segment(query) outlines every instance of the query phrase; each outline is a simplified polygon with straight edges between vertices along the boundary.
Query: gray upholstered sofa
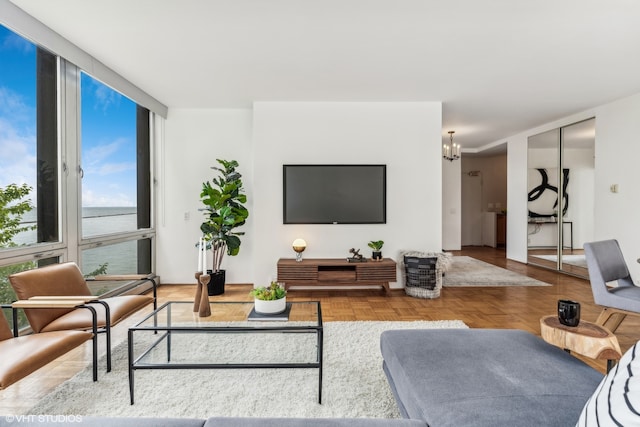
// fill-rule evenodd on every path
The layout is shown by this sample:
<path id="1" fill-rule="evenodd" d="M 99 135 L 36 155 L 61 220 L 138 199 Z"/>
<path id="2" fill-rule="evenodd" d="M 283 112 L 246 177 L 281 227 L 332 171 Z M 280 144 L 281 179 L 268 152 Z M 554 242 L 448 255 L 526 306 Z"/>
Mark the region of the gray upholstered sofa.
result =
<path id="1" fill-rule="evenodd" d="M 58 416 L 34 416 L 18 420 L 7 420 L 5 416 L 0 418 L 0 426 L 16 425 L 32 427 L 71 425 L 87 427 L 388 427 L 427 427 L 424 421 L 403 419 L 341 418 L 271 418 L 229 417 L 214 417 L 206 419 L 154 418 L 114 418 L 80 417 L 72 421 Z"/>
<path id="2" fill-rule="evenodd" d="M 381 337 L 381 350 L 384 361 L 383 367 L 402 414 L 406 418 L 423 420 L 431 427 L 456 426 L 561 427 L 576 425 L 583 408 L 603 378 L 602 374 L 571 355 L 528 332 L 515 330 L 454 329 L 450 330 L 403 330 L 385 331 Z"/>
<path id="3" fill-rule="evenodd" d="M 513 330 L 457 329 L 389 330 L 382 334 L 380 342 L 384 360 L 383 367 L 404 419 L 330 418 L 321 419 L 299 418 L 251 418 L 235 417 L 199 419 L 141 418 L 83 418 L 73 420 L 49 419 L 38 416 L 18 420 L 0 417 L 0 426 L 9 425 L 34 426 L 71 424 L 95 427 L 117 426 L 128 427 L 347 427 L 418 427 L 467 426 L 480 427 L 577 426 L 581 427 L 619 425 L 627 426 L 640 425 L 640 349 L 640 341 L 630 348 L 606 377 L 578 359 L 527 332 Z"/>

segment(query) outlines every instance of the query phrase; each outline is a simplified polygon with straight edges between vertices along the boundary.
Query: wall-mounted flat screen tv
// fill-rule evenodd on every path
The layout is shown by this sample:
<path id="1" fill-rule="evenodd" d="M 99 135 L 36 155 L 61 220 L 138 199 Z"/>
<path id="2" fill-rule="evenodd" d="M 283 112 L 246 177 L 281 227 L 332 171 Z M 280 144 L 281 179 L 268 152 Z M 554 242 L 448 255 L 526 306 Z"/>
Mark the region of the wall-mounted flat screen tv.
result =
<path id="1" fill-rule="evenodd" d="M 386 224 L 386 165 L 338 165 L 283 165 L 283 179 L 284 195 L 283 224 Z"/>

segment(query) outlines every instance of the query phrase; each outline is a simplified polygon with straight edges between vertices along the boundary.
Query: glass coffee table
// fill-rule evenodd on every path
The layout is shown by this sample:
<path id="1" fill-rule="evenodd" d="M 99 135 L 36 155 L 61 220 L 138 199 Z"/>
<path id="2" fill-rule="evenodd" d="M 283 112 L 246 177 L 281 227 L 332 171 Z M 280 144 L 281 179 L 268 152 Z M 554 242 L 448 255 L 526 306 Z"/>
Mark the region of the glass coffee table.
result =
<path id="1" fill-rule="evenodd" d="M 249 320 L 248 317 L 254 306 L 253 302 L 210 302 L 212 316 L 199 317 L 193 302 L 171 301 L 161 306 L 128 331 L 128 354 L 130 401 L 134 405 L 134 374 L 136 370 L 195 369 L 317 368 L 319 372 L 318 403 L 322 403 L 323 327 L 320 302 L 290 302 L 291 308 L 287 320 Z"/>

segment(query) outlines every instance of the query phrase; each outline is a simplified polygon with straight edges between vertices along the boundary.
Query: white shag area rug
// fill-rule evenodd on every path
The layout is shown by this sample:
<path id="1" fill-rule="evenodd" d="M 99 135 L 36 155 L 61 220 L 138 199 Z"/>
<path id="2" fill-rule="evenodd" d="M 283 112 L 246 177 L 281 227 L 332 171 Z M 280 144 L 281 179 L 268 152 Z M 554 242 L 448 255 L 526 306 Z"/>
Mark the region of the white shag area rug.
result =
<path id="1" fill-rule="evenodd" d="M 468 328 L 461 320 L 445 321 L 386 322 L 382 321 L 328 322 L 324 324 L 323 404 L 318 404 L 318 369 L 150 370 L 138 370 L 135 374 L 135 405 L 129 403 L 127 344 L 123 343 L 113 349 L 113 371 L 104 373 L 105 360 L 99 362 L 99 382 L 92 382 L 90 367 L 61 385 L 30 409 L 29 414 L 84 415 L 88 416 L 183 417 L 237 416 L 268 417 L 352 417 L 401 418 L 382 368 L 382 359 L 379 347 L 379 337 L 383 331 L 392 329 L 443 328 Z M 245 334 L 244 337 L 269 336 L 274 346 L 281 350 L 277 340 L 283 338 L 286 354 L 297 355 L 313 353 L 315 346 L 315 334 Z M 221 351 L 229 355 L 220 341 L 207 348 L 204 344 L 208 338 L 208 333 L 187 336 L 192 342 L 172 342 L 172 348 L 186 348 L 192 351 Z M 305 335 L 310 338 L 288 338 L 287 335 Z M 241 344 L 249 352 L 257 351 L 250 348 Z M 236 354 L 240 357 L 252 356 L 245 354 Z"/>
<path id="2" fill-rule="evenodd" d="M 494 286 L 552 286 L 549 284 L 493 265 L 467 256 L 454 256 L 449 268 L 445 273 L 443 286 L 448 287 L 453 287 L 458 286 L 462 287 L 483 286 L 487 287 Z"/>

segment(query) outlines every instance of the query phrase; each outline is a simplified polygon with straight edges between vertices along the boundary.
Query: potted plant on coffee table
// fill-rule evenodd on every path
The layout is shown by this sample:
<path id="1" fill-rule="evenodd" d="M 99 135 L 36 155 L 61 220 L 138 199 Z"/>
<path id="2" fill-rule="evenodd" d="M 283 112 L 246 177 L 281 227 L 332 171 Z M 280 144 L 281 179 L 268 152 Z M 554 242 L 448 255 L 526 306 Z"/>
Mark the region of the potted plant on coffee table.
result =
<path id="1" fill-rule="evenodd" d="M 254 296 L 255 312 L 263 314 L 278 314 L 284 312 L 286 309 L 286 290 L 276 282 L 271 282 L 270 286 L 254 288 L 250 293 L 250 295 Z"/>
<path id="2" fill-rule="evenodd" d="M 372 253 L 372 259 L 375 260 L 382 260 L 382 256 L 381 249 L 383 247 L 384 241 L 380 240 L 376 241 L 369 241 L 368 246 L 373 250 Z"/>
<path id="3" fill-rule="evenodd" d="M 211 168 L 219 172 L 218 176 L 202 184 L 201 200 L 204 205 L 205 219 L 200 228 L 203 234 L 207 250 L 211 249 L 213 253 L 213 260 L 210 280 L 208 290 L 208 295 L 218 295 L 224 293 L 225 271 L 220 268 L 225 254 L 233 257 L 239 253 L 241 242 L 240 237 L 246 233 L 235 230 L 245 224 L 249 214 L 247 208 L 243 205 L 247 200 L 241 179 L 242 175 L 236 170 L 238 162 L 234 160 L 228 161 L 216 159 L 222 167 L 215 166 Z"/>

